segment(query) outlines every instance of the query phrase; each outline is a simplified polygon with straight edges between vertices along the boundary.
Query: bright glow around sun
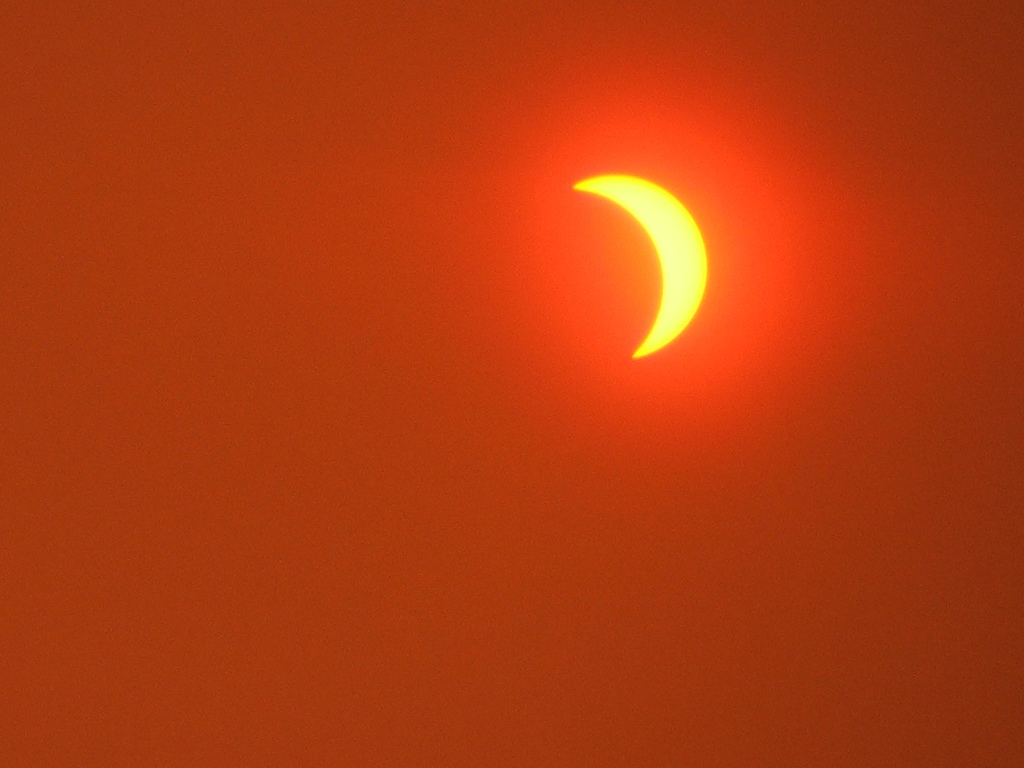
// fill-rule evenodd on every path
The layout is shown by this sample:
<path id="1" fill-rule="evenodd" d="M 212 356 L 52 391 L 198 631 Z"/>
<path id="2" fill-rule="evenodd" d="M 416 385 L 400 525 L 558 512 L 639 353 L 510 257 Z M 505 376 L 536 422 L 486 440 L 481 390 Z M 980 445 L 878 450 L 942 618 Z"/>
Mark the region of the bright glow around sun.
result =
<path id="1" fill-rule="evenodd" d="M 660 261 L 663 280 L 660 308 L 649 334 L 634 353 L 633 358 L 646 356 L 662 348 L 682 332 L 696 312 L 704 292 L 707 268 L 704 243 L 696 223 L 683 205 L 667 191 L 649 181 L 625 175 L 608 175 L 586 179 L 574 185 L 574 189 L 599 195 L 618 204 L 637 219 L 651 238 Z"/>

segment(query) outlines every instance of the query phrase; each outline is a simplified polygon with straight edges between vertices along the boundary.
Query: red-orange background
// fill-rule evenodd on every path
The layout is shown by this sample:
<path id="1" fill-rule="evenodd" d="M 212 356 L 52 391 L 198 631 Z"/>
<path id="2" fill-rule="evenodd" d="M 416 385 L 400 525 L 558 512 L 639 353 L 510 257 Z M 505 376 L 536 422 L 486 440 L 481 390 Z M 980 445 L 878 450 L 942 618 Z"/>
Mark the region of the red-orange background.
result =
<path id="1" fill-rule="evenodd" d="M 1012 4 L 774 3 L 359 3 L 203 5 L 175 9 L 21 3 L 0 11 L 0 763 L 15 765 L 672 766 L 1014 766 L 1024 759 L 1024 573 L 1022 251 L 1024 14 Z M 643 174 L 676 192 L 702 225 L 710 256 L 708 295 L 694 323 L 674 345 L 642 362 L 629 359 L 654 315 L 660 277 L 642 230 L 619 210 L 570 186 L 602 171 Z"/>

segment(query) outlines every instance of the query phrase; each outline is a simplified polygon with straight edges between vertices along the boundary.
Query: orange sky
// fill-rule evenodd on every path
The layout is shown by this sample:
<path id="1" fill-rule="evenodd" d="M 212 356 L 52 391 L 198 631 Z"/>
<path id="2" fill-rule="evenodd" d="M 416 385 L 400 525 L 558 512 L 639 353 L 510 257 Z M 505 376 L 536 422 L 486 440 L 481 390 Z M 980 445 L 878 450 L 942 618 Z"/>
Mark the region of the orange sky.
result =
<path id="1" fill-rule="evenodd" d="M 0 11 L 0 750 L 11 765 L 668 766 L 1014 766 L 1024 759 L 1024 465 L 1024 322 L 1022 12 L 1014 3 L 707 3 L 516 2 L 229 4 L 213 1 L 178 10 L 40 3 Z M 630 359 L 656 313 L 660 273 L 648 239 L 629 215 L 570 187 L 595 173 L 635 173 L 671 189 L 699 221 L 710 259 L 706 297 L 691 326 L 669 347 L 643 360 Z"/>

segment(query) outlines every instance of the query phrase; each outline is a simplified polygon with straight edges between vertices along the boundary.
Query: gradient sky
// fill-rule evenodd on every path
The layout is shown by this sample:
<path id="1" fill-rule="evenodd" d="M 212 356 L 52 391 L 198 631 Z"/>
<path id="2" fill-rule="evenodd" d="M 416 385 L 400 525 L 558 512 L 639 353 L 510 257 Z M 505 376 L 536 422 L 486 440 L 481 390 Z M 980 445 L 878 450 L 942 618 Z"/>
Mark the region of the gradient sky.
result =
<path id="1" fill-rule="evenodd" d="M 0 11 L 0 746 L 9 765 L 670 766 L 1016 766 L 1024 759 L 1024 319 L 1024 57 L 1019 3 L 358 2 L 237 4 L 211 1 L 164 10 L 138 3 L 17 3 Z M 691 326 L 671 346 L 639 362 L 630 357 L 654 318 L 660 286 L 656 258 L 635 220 L 571 184 L 595 173 L 636 173 L 672 190 L 700 223 L 709 254 L 708 293 Z"/>

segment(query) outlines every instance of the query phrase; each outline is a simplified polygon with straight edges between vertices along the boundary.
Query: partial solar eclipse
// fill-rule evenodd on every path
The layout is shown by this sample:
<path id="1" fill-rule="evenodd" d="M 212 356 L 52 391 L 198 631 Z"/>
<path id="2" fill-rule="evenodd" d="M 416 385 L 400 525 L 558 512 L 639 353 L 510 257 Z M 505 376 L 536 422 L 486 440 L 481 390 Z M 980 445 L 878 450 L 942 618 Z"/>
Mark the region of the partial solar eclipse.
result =
<path id="1" fill-rule="evenodd" d="M 625 175 L 607 175 L 586 179 L 574 185 L 574 189 L 598 195 L 618 204 L 639 221 L 652 240 L 660 262 L 662 275 L 662 295 L 659 311 L 646 338 L 632 355 L 633 359 L 646 356 L 662 348 L 678 336 L 689 323 L 697 310 L 705 288 L 707 267 L 705 248 L 697 225 L 685 207 L 670 193 L 649 181 Z"/>

